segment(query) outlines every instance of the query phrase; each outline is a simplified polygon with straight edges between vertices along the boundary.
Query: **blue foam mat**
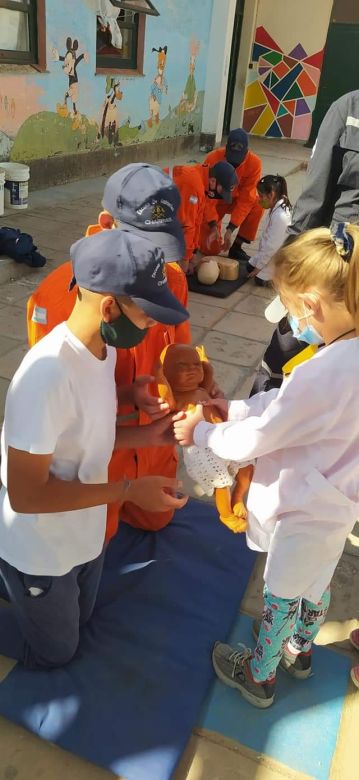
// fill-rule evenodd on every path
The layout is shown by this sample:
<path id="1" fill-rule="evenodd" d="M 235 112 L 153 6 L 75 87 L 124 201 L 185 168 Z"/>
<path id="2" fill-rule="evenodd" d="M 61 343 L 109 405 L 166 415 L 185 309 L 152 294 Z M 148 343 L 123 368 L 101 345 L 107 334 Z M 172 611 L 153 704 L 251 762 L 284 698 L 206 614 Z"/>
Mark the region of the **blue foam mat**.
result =
<path id="1" fill-rule="evenodd" d="M 230 689 L 217 680 L 209 696 L 200 721 L 201 727 L 235 740 L 259 753 L 264 753 L 292 769 L 319 780 L 325 780 L 329 777 L 331 761 L 334 754 L 344 699 L 348 686 L 350 663 L 344 656 L 322 647 L 313 647 L 313 676 L 306 680 L 295 680 L 279 670 L 277 677 L 276 696 L 273 706 L 266 710 L 260 710 L 247 703 L 235 689 Z M 231 633 L 230 643 L 234 645 L 241 642 L 253 648 L 254 642 L 251 629 L 252 619 L 240 614 Z"/>
<path id="2" fill-rule="evenodd" d="M 172 775 L 198 717 L 206 694 L 213 679 L 211 649 L 215 640 L 228 634 L 254 563 L 254 556 L 246 547 L 244 535 L 234 535 L 219 522 L 215 509 L 207 504 L 191 501 L 165 530 L 156 533 L 142 532 L 123 524 L 107 551 L 104 573 L 94 616 L 82 634 L 79 655 L 67 667 L 49 672 L 30 672 L 17 665 L 0 686 L 0 714 L 70 751 L 131 780 L 168 780 Z"/>

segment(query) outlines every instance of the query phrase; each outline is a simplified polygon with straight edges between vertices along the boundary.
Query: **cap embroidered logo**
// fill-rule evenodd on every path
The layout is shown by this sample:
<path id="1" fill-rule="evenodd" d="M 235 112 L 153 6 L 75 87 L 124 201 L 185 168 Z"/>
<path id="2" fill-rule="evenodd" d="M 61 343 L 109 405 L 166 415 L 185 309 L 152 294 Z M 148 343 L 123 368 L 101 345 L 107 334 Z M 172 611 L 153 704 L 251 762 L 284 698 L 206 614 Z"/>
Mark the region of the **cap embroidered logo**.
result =
<path id="1" fill-rule="evenodd" d="M 157 221 L 161 221 L 165 219 L 166 218 L 166 214 L 165 210 L 161 204 L 157 203 L 156 203 L 152 211 L 152 220 Z"/>
<path id="2" fill-rule="evenodd" d="M 165 272 L 165 263 L 164 256 L 163 252 L 159 252 L 158 249 L 155 249 L 156 260 L 158 260 L 157 264 L 152 272 L 151 277 L 156 281 L 158 288 L 166 284 L 167 284 L 167 278 Z"/>

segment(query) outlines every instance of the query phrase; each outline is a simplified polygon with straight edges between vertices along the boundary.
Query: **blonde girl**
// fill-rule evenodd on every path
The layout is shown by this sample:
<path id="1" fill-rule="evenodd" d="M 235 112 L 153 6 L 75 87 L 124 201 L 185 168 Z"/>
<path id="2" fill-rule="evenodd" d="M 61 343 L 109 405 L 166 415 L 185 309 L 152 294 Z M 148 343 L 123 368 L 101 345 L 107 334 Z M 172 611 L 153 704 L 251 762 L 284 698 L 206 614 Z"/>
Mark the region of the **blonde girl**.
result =
<path id="1" fill-rule="evenodd" d="M 204 422 L 201 406 L 192 416 L 175 422 L 175 435 L 180 444 L 208 447 L 219 457 L 237 461 L 256 459 L 255 471 L 248 497 L 248 544 L 252 549 L 268 552 L 265 579 L 263 620 L 253 625 L 257 642 L 254 652 L 244 646 L 234 648 L 218 642 L 214 647 L 213 661 L 216 674 L 227 684 L 236 688 L 253 705 L 264 708 L 273 703 L 277 666 L 299 679 L 311 676 L 312 644 L 326 615 L 330 598 L 329 585 L 347 538 L 359 514 L 359 227 L 340 224 L 334 238 L 326 227 L 309 231 L 277 252 L 274 259 L 274 284 L 286 309 L 294 334 L 303 340 L 324 345 L 313 358 L 297 367 L 281 388 L 257 395 L 246 401 L 223 402 L 228 410 L 228 422 L 215 425 Z"/>

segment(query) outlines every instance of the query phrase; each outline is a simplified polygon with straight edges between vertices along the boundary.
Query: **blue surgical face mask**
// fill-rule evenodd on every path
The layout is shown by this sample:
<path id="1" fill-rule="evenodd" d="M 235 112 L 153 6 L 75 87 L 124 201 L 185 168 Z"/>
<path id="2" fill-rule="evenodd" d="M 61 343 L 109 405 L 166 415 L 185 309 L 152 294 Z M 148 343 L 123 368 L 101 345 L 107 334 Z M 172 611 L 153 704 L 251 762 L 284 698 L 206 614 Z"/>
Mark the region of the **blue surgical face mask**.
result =
<path id="1" fill-rule="evenodd" d="M 294 337 L 310 345 L 318 345 L 323 343 L 323 338 L 317 331 L 314 327 L 307 323 L 307 325 L 301 330 L 299 326 L 299 322 L 304 319 L 308 319 L 309 313 L 301 317 L 296 317 L 293 315 L 288 314 L 288 321 L 292 331 Z"/>

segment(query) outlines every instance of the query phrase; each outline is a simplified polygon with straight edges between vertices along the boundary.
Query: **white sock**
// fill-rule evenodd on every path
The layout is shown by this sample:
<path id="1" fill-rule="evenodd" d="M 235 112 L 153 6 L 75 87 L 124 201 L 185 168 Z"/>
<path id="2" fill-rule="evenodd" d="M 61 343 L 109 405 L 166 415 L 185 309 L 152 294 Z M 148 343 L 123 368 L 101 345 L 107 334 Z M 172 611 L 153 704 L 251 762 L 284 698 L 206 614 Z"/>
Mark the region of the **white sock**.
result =
<path id="1" fill-rule="evenodd" d="M 301 653 L 305 653 L 309 651 L 311 646 L 311 643 L 307 643 L 300 649 L 299 649 L 294 646 L 293 645 L 289 639 L 288 645 L 287 643 L 287 648 L 291 654 L 295 655 L 295 656 Z"/>

